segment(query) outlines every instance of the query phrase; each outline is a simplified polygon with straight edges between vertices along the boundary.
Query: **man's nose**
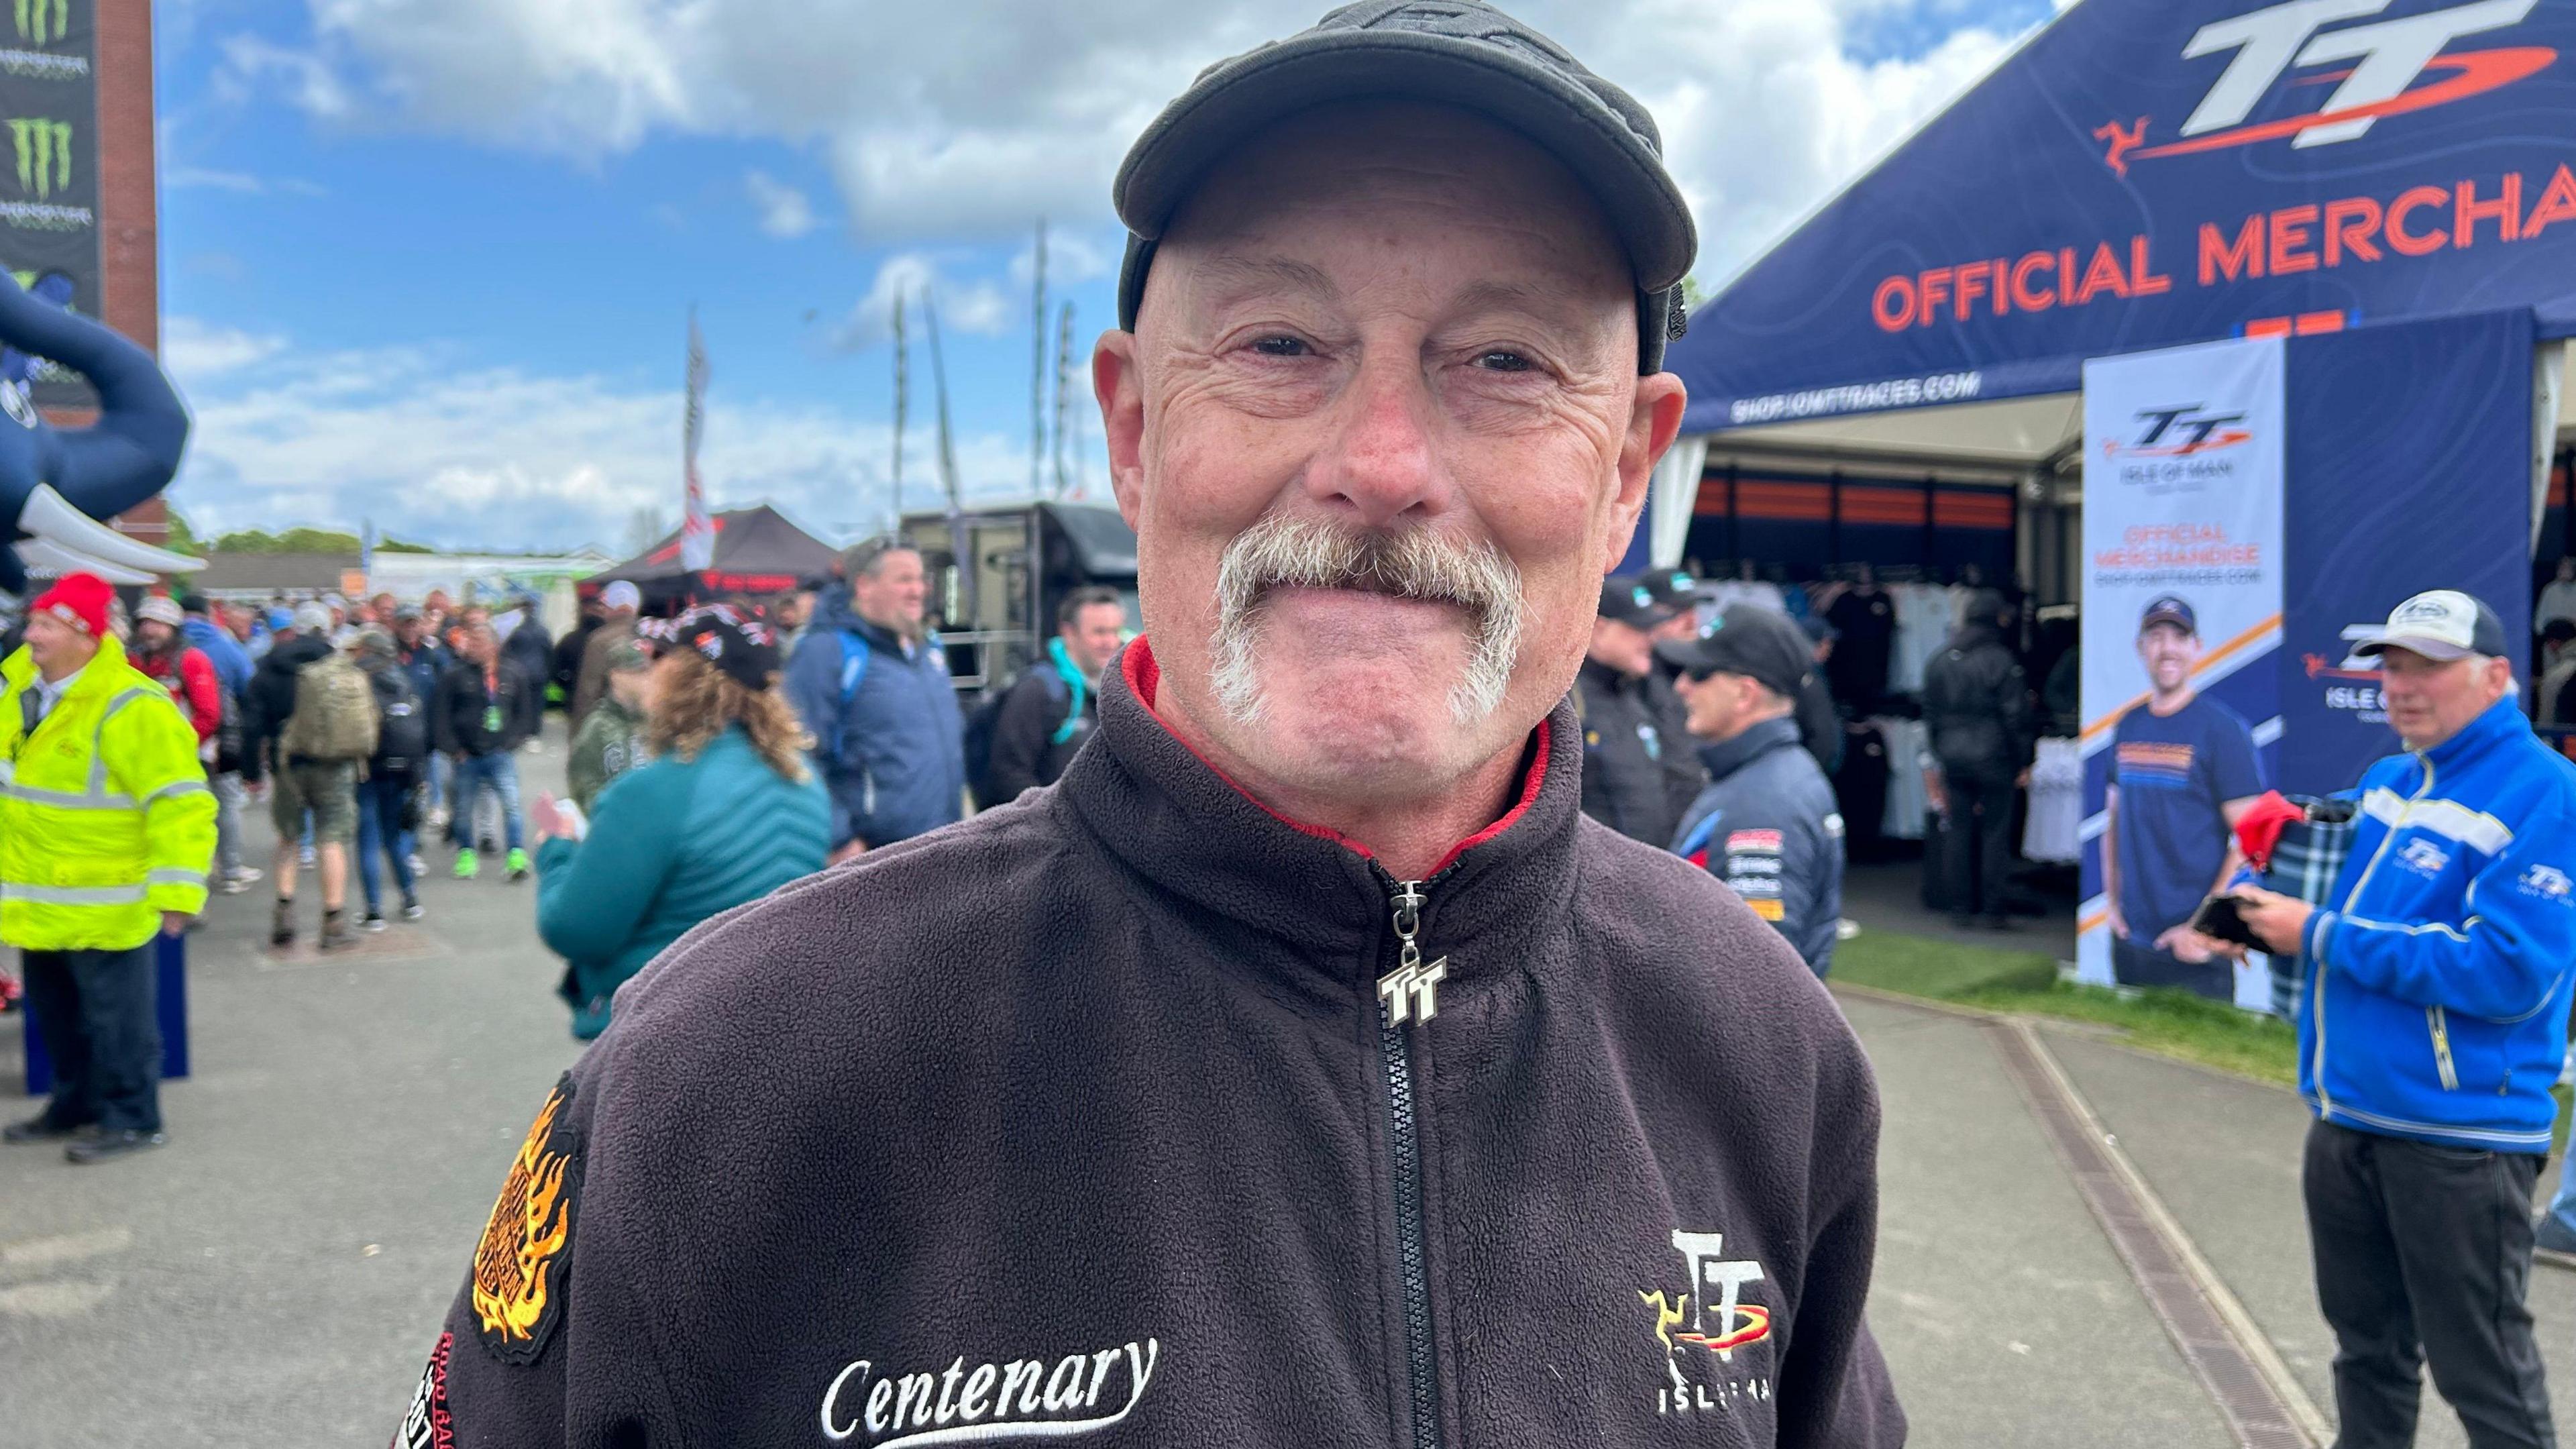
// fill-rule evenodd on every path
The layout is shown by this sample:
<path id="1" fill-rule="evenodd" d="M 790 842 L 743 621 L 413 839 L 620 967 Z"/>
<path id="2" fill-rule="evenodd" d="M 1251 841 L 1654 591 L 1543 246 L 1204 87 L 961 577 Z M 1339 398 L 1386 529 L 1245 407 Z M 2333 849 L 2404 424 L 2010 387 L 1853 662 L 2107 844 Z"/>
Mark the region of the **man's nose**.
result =
<path id="1" fill-rule="evenodd" d="M 1416 357 L 1381 350 L 1363 357 L 1360 369 L 1335 403 L 1332 434 L 1307 470 L 1309 496 L 1347 506 L 1365 528 L 1386 528 L 1410 514 L 1435 515 L 1447 508 L 1454 490 L 1435 441 L 1439 425 L 1437 407 Z"/>

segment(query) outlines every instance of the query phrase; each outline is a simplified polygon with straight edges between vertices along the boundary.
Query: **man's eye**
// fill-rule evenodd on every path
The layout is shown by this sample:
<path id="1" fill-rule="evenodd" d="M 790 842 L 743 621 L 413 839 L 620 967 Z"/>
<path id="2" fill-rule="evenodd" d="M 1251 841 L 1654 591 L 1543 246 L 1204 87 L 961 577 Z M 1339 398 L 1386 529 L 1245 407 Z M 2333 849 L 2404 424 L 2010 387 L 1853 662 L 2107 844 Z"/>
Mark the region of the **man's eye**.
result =
<path id="1" fill-rule="evenodd" d="M 1506 372 L 1524 372 L 1532 370 L 1534 365 L 1522 354 L 1504 349 L 1493 349 L 1480 354 L 1476 361 L 1476 365 L 1485 369 Z"/>
<path id="2" fill-rule="evenodd" d="M 1259 355 L 1271 357 L 1298 357 L 1308 355 L 1308 348 L 1302 340 L 1291 336 L 1278 335 L 1260 338 L 1253 345 L 1254 351 Z"/>

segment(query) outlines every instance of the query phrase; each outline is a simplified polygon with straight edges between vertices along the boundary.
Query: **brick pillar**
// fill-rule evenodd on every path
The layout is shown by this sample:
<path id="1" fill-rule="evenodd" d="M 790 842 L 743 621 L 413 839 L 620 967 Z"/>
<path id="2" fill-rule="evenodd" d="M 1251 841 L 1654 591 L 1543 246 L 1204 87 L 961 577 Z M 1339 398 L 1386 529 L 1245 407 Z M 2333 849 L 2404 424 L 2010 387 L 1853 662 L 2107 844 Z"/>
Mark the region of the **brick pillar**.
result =
<path id="1" fill-rule="evenodd" d="M 151 0 L 96 0 L 97 63 L 103 311 L 106 324 L 158 356 L 157 178 Z M 116 527 L 145 542 L 160 546 L 167 541 L 166 507 L 157 496 L 116 519 Z"/>

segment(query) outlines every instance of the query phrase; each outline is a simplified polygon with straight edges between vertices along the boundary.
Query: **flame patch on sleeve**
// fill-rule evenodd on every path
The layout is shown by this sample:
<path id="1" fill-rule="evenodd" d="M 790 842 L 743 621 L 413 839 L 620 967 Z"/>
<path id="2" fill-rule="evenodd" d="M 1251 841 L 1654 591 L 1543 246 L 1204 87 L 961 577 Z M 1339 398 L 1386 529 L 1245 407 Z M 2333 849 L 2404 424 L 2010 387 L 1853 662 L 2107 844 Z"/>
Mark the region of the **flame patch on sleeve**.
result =
<path id="1" fill-rule="evenodd" d="M 563 1315 L 570 1265 L 569 1254 L 581 1174 L 579 1136 L 564 1118 L 576 1090 L 568 1073 L 553 1089 L 519 1149 L 477 1247 L 470 1295 L 482 1346 L 505 1364 L 534 1364 Z"/>

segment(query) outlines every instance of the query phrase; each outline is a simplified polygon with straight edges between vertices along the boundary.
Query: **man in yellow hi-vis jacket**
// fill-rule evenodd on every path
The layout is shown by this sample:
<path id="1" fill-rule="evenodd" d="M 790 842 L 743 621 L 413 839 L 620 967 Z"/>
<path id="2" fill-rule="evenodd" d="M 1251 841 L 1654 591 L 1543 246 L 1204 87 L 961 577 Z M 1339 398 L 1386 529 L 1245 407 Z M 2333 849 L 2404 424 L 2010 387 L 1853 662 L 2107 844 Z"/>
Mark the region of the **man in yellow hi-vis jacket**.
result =
<path id="1" fill-rule="evenodd" d="M 0 663 L 0 942 L 22 950 L 28 998 L 57 1071 L 54 1096 L 43 1114 L 0 1130 L 0 1142 L 65 1141 L 72 1162 L 98 1162 L 164 1143 L 157 1091 L 161 1047 L 156 1010 L 155 935 L 179 933 L 205 903 L 216 808 L 191 730 L 164 687 L 137 671 L 107 633 L 111 589 L 95 576 L 72 573 L 31 605 L 24 648 Z"/>

